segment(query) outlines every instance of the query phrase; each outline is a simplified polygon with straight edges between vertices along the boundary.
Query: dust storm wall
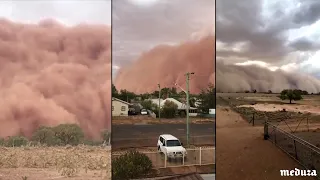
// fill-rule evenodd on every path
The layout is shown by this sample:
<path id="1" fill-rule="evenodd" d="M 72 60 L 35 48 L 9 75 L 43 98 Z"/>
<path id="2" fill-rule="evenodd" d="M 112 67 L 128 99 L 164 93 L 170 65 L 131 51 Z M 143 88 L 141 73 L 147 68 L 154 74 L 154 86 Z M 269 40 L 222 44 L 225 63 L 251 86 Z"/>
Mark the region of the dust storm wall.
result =
<path id="1" fill-rule="evenodd" d="M 64 123 L 74 123 L 79 124 L 90 138 L 98 138 L 102 129 L 110 128 L 111 76 L 111 61 L 110 57 L 111 37 L 111 32 L 110 27 L 95 25 L 80 25 L 72 27 L 66 27 L 52 20 L 45 20 L 36 24 L 21 24 L 2 19 L 0 21 L 0 87 L 0 137 L 4 137 L 21 134 L 29 137 L 35 129 L 40 126 L 52 126 Z"/>
<path id="2" fill-rule="evenodd" d="M 215 37 L 210 35 L 197 40 L 190 40 L 174 46 L 166 45 L 160 45 L 155 47 L 149 51 L 142 53 L 141 56 L 130 65 L 119 70 L 118 74 L 116 75 L 114 83 L 117 89 L 124 89 L 136 93 L 142 93 L 151 92 L 158 89 L 158 83 L 160 83 L 162 87 L 174 87 L 176 83 L 183 87 L 186 87 L 186 80 L 185 73 L 190 72 L 195 72 L 195 75 L 192 75 L 190 79 L 190 91 L 193 93 L 198 93 L 203 89 L 208 87 L 209 83 L 214 84 L 215 78 Z"/>

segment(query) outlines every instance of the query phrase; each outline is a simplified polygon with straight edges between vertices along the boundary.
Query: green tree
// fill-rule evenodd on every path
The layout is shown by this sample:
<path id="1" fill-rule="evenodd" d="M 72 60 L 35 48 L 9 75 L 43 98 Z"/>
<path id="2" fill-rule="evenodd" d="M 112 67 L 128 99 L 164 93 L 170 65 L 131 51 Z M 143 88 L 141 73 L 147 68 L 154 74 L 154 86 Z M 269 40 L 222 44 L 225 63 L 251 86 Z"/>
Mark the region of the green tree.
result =
<path id="1" fill-rule="evenodd" d="M 45 144 L 50 146 L 53 145 L 57 145 L 59 144 L 59 140 L 58 139 L 55 135 L 53 128 L 49 127 L 40 127 L 34 132 L 31 138 L 32 141 L 37 142 L 41 144 Z"/>
<path id="2" fill-rule="evenodd" d="M 5 139 L 4 138 L 0 138 L 0 146 L 4 146 L 5 144 Z"/>
<path id="3" fill-rule="evenodd" d="M 148 93 L 143 93 L 145 94 L 140 94 L 141 100 L 143 101 L 150 98 L 151 95 Z"/>
<path id="4" fill-rule="evenodd" d="M 170 97 L 171 91 L 170 93 L 170 89 L 165 87 L 166 88 L 162 88 L 161 91 L 161 93 L 163 98 L 167 98 Z"/>
<path id="5" fill-rule="evenodd" d="M 289 100 L 291 105 L 292 101 L 292 100 L 297 101 L 302 99 L 302 94 L 301 90 L 293 89 L 295 90 L 290 89 L 286 89 L 282 91 L 279 97 L 282 100 Z"/>
<path id="6" fill-rule="evenodd" d="M 155 90 L 157 91 L 152 92 L 151 95 L 156 98 L 159 98 L 159 91 Z"/>
<path id="7" fill-rule="evenodd" d="M 177 94 L 177 89 L 174 87 L 173 86 L 170 90 L 171 95 L 177 95 L 178 93 Z"/>
<path id="8" fill-rule="evenodd" d="M 198 109 L 203 113 L 209 113 L 209 109 L 214 109 L 216 106 L 215 102 L 216 98 L 215 93 L 216 95 L 215 88 L 212 84 L 209 84 L 207 88 L 201 91 L 201 92 L 198 96 L 199 103 L 199 107 Z"/>
<path id="9" fill-rule="evenodd" d="M 164 104 L 160 111 L 161 115 L 161 117 L 166 118 L 174 118 L 176 114 L 178 107 L 175 103 L 167 100 Z"/>
<path id="10" fill-rule="evenodd" d="M 113 83 L 112 85 L 112 97 L 114 97 L 118 98 L 119 95 L 118 91 L 114 85 Z"/>
<path id="11" fill-rule="evenodd" d="M 55 135 L 63 145 L 68 145 L 66 144 L 73 145 L 77 145 L 83 142 L 84 140 L 84 133 L 80 127 L 78 125 L 74 124 L 61 124 L 53 128 L 54 129 Z"/>
<path id="12" fill-rule="evenodd" d="M 158 105 L 154 103 L 150 100 L 145 100 L 141 102 L 141 104 L 143 107 L 144 108 L 148 110 L 150 110 L 155 113 L 158 118 Z"/>
<path id="13" fill-rule="evenodd" d="M 120 90 L 120 92 L 118 96 L 119 99 L 124 100 L 122 101 L 130 102 L 138 96 L 132 92 L 125 90 Z"/>
<path id="14" fill-rule="evenodd" d="M 10 137 L 6 140 L 5 145 L 8 147 L 15 147 L 26 146 L 28 142 L 28 141 L 25 137 L 21 136 L 13 136 L 11 137 Z"/>
<path id="15" fill-rule="evenodd" d="M 152 162 L 149 158 L 149 157 L 144 154 L 137 151 L 130 151 L 112 160 L 112 179 L 117 180 L 125 180 L 143 178 L 145 177 L 152 172 Z"/>

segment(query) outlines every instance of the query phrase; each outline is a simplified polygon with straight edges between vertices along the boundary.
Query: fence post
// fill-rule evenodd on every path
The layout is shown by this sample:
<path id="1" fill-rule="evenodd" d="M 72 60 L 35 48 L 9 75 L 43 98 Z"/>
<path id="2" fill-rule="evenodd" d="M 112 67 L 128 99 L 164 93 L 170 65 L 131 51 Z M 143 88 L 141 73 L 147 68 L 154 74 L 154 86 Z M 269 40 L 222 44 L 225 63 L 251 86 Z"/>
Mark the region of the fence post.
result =
<path id="1" fill-rule="evenodd" d="M 185 153 L 183 153 L 183 167 L 185 164 Z"/>
<path id="2" fill-rule="evenodd" d="M 296 147 L 296 142 L 294 138 L 293 142 L 294 142 L 295 156 L 296 160 L 298 160 L 297 150 Z"/>
<path id="3" fill-rule="evenodd" d="M 164 166 L 166 169 L 167 165 L 167 153 L 163 153 L 165 154 L 165 161 Z"/>
<path id="4" fill-rule="evenodd" d="M 275 126 L 274 128 L 274 141 L 275 145 L 277 145 L 277 141 L 276 138 L 277 130 Z"/>
<path id="5" fill-rule="evenodd" d="M 201 159 L 202 152 L 201 154 L 202 149 L 201 146 L 199 150 L 200 152 L 199 151 L 200 156 L 199 159 L 200 163 L 199 163 L 201 166 L 202 162 L 202 157 Z"/>
<path id="6" fill-rule="evenodd" d="M 254 126 L 255 117 L 255 113 L 253 113 L 252 122 L 252 126 Z"/>
<path id="7" fill-rule="evenodd" d="M 267 121 L 265 121 L 264 128 L 264 140 L 267 140 L 269 138 L 268 129 Z"/>

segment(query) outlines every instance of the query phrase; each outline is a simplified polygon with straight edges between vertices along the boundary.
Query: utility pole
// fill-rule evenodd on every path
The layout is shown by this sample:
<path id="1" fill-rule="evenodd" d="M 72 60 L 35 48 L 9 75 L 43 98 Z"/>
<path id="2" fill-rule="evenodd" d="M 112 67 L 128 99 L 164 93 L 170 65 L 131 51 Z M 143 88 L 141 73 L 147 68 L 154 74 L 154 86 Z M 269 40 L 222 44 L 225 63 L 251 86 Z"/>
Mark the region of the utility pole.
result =
<path id="1" fill-rule="evenodd" d="M 158 109 L 158 117 L 160 121 L 160 103 L 161 91 L 160 84 L 158 84 L 159 92 L 159 96 Z"/>
<path id="2" fill-rule="evenodd" d="M 189 103 L 190 105 L 189 100 L 189 87 L 190 75 L 195 74 L 192 72 L 193 73 L 188 72 L 187 74 L 186 72 L 186 101 L 187 105 L 186 110 L 186 114 L 187 120 L 186 118 L 187 123 L 186 121 L 187 127 L 187 146 L 189 146 L 189 139 L 190 135 L 189 130 L 189 111 L 190 107 Z"/>

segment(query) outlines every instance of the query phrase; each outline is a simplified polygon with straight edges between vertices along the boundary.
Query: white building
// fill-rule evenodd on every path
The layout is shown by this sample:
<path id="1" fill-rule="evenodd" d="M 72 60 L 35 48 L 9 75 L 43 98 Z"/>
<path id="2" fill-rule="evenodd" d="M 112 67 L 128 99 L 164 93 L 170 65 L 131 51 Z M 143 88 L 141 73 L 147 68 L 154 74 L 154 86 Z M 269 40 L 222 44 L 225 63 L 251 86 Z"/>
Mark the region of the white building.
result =
<path id="1" fill-rule="evenodd" d="M 185 103 L 181 103 L 181 102 L 173 98 L 168 98 L 164 99 L 160 99 L 160 107 L 164 107 L 162 106 L 164 105 L 166 101 L 170 101 L 174 103 L 178 106 L 178 110 L 181 111 L 181 110 L 185 110 L 187 109 L 187 105 Z M 197 108 L 191 107 L 189 109 L 189 116 L 197 116 Z M 159 105 L 159 99 L 151 99 L 152 103 L 157 104 L 155 105 Z"/>
<path id="2" fill-rule="evenodd" d="M 130 104 L 131 106 L 131 104 L 125 101 L 113 97 L 112 100 L 112 116 L 128 116 L 129 106 Z"/>

